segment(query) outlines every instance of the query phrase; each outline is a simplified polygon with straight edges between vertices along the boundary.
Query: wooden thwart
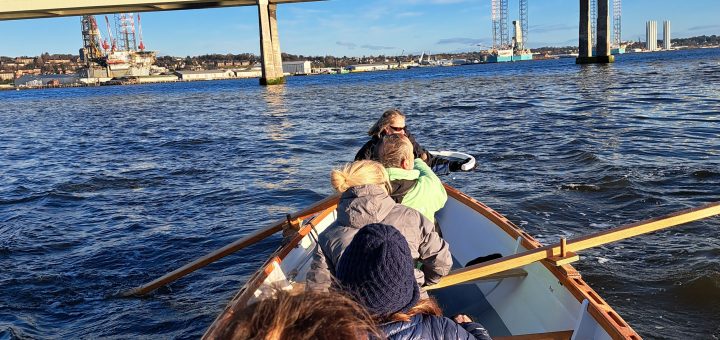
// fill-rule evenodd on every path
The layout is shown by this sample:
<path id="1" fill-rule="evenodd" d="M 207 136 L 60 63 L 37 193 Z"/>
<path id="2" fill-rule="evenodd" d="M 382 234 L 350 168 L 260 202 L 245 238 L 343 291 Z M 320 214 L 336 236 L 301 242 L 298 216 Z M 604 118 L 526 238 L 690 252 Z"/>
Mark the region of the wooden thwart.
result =
<path id="1" fill-rule="evenodd" d="M 720 203 L 712 203 L 704 206 L 685 210 L 657 218 L 650 219 L 588 235 L 566 242 L 562 241 L 558 244 L 545 246 L 497 259 L 466 267 L 452 272 L 434 285 L 423 288 L 427 291 L 441 288 L 476 279 L 511 269 L 518 268 L 539 261 L 553 258 L 554 264 L 559 265 L 572 262 L 577 255 L 571 255 L 578 251 L 594 247 L 686 223 L 720 214 Z"/>
<path id="2" fill-rule="evenodd" d="M 494 340 L 567 340 L 571 339 L 573 332 L 571 329 L 566 331 L 562 331 L 542 333 L 527 334 L 523 335 L 509 336 L 493 337 Z"/>

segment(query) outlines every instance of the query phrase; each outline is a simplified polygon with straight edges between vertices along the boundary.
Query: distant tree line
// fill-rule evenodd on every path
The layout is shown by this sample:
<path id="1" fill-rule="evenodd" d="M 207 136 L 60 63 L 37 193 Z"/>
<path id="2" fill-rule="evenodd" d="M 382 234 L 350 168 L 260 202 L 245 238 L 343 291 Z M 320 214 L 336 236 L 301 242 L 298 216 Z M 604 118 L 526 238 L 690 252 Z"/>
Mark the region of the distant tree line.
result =
<path id="1" fill-rule="evenodd" d="M 220 67 L 248 67 L 261 61 L 260 57 L 252 53 L 241 53 L 237 54 L 208 54 L 196 56 L 177 57 L 173 56 L 161 56 L 157 57 L 156 65 L 172 70 L 187 69 L 206 69 Z M 385 55 L 354 57 L 342 56 L 310 56 L 282 53 L 282 61 L 295 61 L 306 60 L 311 61 L 313 67 L 344 67 L 355 64 L 406 62 L 411 60 L 418 61 L 421 56 L 412 54 L 400 55 Z M 9 71 L 28 69 L 40 69 L 42 73 L 57 73 L 74 72 L 79 66 L 79 56 L 70 54 L 50 54 L 46 52 L 38 56 L 32 57 L 19 57 L 23 59 L 32 59 L 33 61 L 22 66 L 17 66 L 9 68 L 3 66 L 7 64 L 15 65 L 16 57 L 0 56 L 0 68 Z M 673 46 L 699 47 L 712 46 L 720 46 L 720 36 L 714 35 L 703 35 L 689 38 L 678 38 L 672 39 Z M 478 60 L 482 58 L 483 52 L 448 53 L 432 54 L 431 59 L 459 59 Z M 564 47 L 543 47 L 531 49 L 536 53 L 553 55 L 577 53 L 577 46 L 566 46 Z M 627 49 L 644 47 L 645 41 L 628 42 Z M 70 60 L 70 63 L 54 63 L 53 60 Z M 661 45 L 661 39 L 658 44 Z"/>
<path id="2" fill-rule="evenodd" d="M 707 36 L 706 34 L 702 36 L 698 36 L 689 38 L 681 38 L 671 39 L 672 45 L 682 46 L 695 47 L 712 46 L 716 46 L 720 45 L 720 36 L 714 35 Z"/>

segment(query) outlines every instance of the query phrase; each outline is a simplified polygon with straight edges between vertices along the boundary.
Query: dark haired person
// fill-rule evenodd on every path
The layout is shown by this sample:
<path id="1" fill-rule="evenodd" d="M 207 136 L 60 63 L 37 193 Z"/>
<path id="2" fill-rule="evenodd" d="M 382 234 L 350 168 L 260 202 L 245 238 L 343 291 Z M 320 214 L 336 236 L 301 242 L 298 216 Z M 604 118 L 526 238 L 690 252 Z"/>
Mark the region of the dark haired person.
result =
<path id="1" fill-rule="evenodd" d="M 471 160 L 467 159 L 460 161 L 450 161 L 433 156 L 422 147 L 408 130 L 405 123 L 406 117 L 399 109 L 390 109 L 385 111 L 382 115 L 369 130 L 368 135 L 372 138 L 363 145 L 356 155 L 354 160 L 379 160 L 379 146 L 384 136 L 392 134 L 401 134 L 407 136 L 413 146 L 414 158 L 421 158 L 437 175 L 445 175 L 451 172 L 459 171 L 463 170 L 461 166 Z"/>

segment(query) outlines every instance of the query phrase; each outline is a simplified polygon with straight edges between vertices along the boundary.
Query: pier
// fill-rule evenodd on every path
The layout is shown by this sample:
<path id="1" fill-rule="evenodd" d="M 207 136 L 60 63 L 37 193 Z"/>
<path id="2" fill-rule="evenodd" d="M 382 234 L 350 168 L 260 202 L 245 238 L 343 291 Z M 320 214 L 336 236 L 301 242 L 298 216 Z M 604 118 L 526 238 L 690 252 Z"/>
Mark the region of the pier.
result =
<path id="1" fill-rule="evenodd" d="M 277 5 L 281 4 L 307 2 L 319 0 L 230 0 L 224 1 L 192 0 L 123 0 L 119 1 L 111 0 L 80 0 L 69 2 L 63 2 L 52 0 L 35 0 L 31 1 L 15 0 L 0 0 L 0 20 L 34 19 L 117 13 L 180 10 L 245 6 L 257 6 L 258 10 L 261 60 L 262 70 L 260 81 L 261 85 L 270 85 L 281 84 L 285 82 L 282 69 L 281 51 L 279 43 L 277 17 Z"/>
<path id="2" fill-rule="evenodd" d="M 609 31 L 610 25 L 609 0 L 580 0 L 579 27 L 579 43 L 578 56 L 575 62 L 579 64 L 602 63 L 610 63 L 614 62 L 614 57 L 611 53 L 610 44 L 610 35 Z M 597 33 L 596 51 L 593 55 L 593 47 L 591 23 L 591 1 L 597 1 L 597 19 L 596 23 Z"/>

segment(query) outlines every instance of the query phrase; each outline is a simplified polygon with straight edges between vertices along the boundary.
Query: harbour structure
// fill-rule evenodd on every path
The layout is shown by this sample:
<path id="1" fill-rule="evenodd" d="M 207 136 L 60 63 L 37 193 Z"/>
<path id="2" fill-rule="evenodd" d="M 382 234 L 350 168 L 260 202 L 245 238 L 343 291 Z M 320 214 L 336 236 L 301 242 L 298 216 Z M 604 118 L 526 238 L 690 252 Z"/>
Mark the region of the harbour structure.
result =
<path id="1" fill-rule="evenodd" d="M 81 61 L 86 65 L 79 73 L 81 78 L 85 78 L 94 81 L 104 81 L 115 78 L 150 76 L 150 68 L 155 62 L 155 52 L 145 51 L 145 46 L 142 37 L 140 19 L 140 14 L 128 13 L 122 13 L 113 15 L 114 26 L 110 24 L 110 20 L 105 16 L 108 35 L 106 39 L 103 39 L 95 17 L 91 15 L 82 16 L 81 23 L 82 30 L 83 46 L 80 50 Z"/>
<path id="2" fill-rule="evenodd" d="M 351 72 L 363 72 L 376 71 L 387 70 L 391 69 L 389 64 L 356 64 L 354 65 L 348 65 L 345 69 Z"/>
<path id="3" fill-rule="evenodd" d="M 596 7 L 596 20 L 593 20 L 592 4 L 595 4 L 594 0 L 580 0 L 578 56 L 576 60 L 577 64 L 598 63 L 609 63 L 614 62 L 614 57 L 611 53 L 610 36 L 610 21 L 609 0 L 597 0 Z M 596 38 L 592 38 L 594 29 Z M 593 21 L 595 25 L 593 29 Z"/>
<path id="4" fill-rule="evenodd" d="M 613 18 L 613 32 L 611 48 L 611 54 L 615 55 L 625 53 L 625 46 L 622 45 L 621 33 L 622 29 L 621 18 L 622 20 L 622 0 L 613 0 L 613 6 L 612 10 Z"/>
<path id="5" fill-rule="evenodd" d="M 236 77 L 235 71 L 229 70 L 199 70 L 195 71 L 187 70 L 182 70 L 180 71 L 175 71 L 174 73 L 179 80 L 186 81 L 209 80 L 231 79 Z"/>
<path id="6" fill-rule="evenodd" d="M 509 36 L 508 23 L 508 0 L 492 0 L 491 7 L 492 28 L 493 36 L 493 46 L 487 61 L 493 63 L 526 60 L 532 60 L 532 53 L 526 48 L 528 28 L 528 0 L 519 0 L 519 8 L 520 20 L 513 21 L 514 33 L 512 41 Z"/>
<path id="7" fill-rule="evenodd" d="M 622 16 L 622 0 L 612 0 L 612 26 L 613 28 L 611 42 L 611 54 L 613 55 L 625 53 L 625 48 L 622 44 L 621 35 L 622 24 L 621 26 Z M 593 55 L 596 55 L 597 35 L 598 2 L 603 0 L 590 0 L 590 10 L 591 42 Z"/>
<path id="8" fill-rule="evenodd" d="M 31 88 L 50 87 L 69 86 L 81 84 L 81 83 L 77 76 L 73 74 L 54 74 L 34 75 L 28 74 L 19 77 L 14 81 L 15 87 L 22 88 Z"/>
<path id="9" fill-rule="evenodd" d="M 657 51 L 657 21 L 651 20 L 646 22 L 646 51 Z"/>
<path id="10" fill-rule="evenodd" d="M 307 75 L 312 73 L 312 63 L 306 59 L 301 61 L 286 61 L 282 63 L 283 68 L 283 72 L 294 75 Z"/>
<path id="11" fill-rule="evenodd" d="M 508 0 L 491 0 L 491 17 L 492 21 L 493 43 L 488 62 L 503 62 L 512 61 L 512 50 L 508 39 L 507 28 L 507 22 Z"/>
<path id="12" fill-rule="evenodd" d="M 670 50 L 671 48 L 671 25 L 669 20 L 665 20 L 663 23 L 663 49 L 666 50 Z"/>
<path id="13" fill-rule="evenodd" d="M 80 0 L 68 1 L 46 0 L 34 0 L 32 1 L 0 1 L 0 20 L 11 20 L 45 18 L 53 18 L 69 16 L 80 16 L 111 13 L 134 13 L 154 11 L 184 10 L 244 6 L 257 6 L 260 38 L 261 70 L 260 85 L 284 84 L 284 78 L 282 70 L 281 54 L 278 36 L 277 13 L 277 5 L 284 4 L 317 1 L 319 0 L 230 0 L 226 1 L 208 0 Z"/>
<path id="14" fill-rule="evenodd" d="M 525 35 L 522 33 L 526 31 L 522 29 L 521 21 L 513 21 L 514 30 L 513 45 L 513 61 L 532 60 L 532 55 L 530 51 L 525 48 L 524 39 Z"/>

